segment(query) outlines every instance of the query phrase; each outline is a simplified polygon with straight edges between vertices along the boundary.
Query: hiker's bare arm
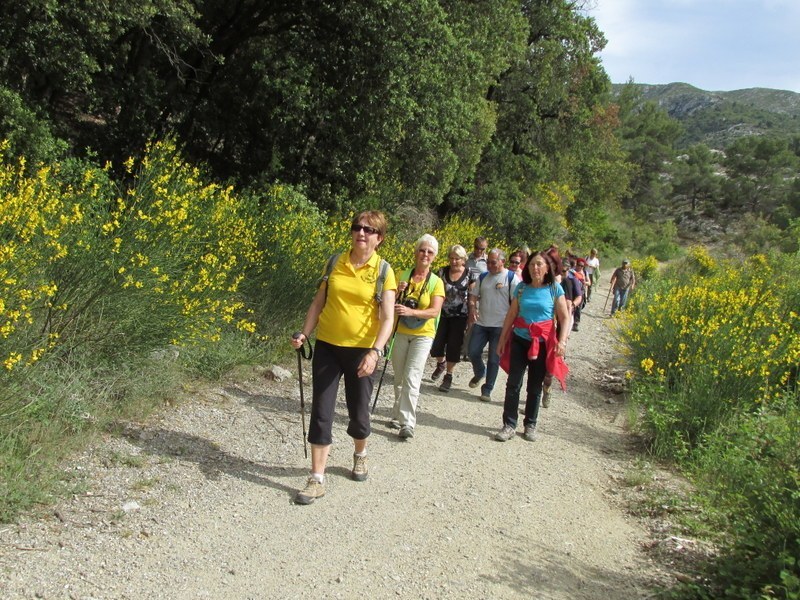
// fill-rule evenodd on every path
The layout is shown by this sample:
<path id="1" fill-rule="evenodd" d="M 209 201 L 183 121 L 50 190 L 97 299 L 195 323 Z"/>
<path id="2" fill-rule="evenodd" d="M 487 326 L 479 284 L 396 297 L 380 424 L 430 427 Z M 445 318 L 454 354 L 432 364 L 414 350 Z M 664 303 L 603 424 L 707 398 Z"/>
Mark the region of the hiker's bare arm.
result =
<path id="1" fill-rule="evenodd" d="M 380 327 L 375 342 L 375 347 L 384 348 L 389 342 L 392 332 L 395 314 L 394 309 L 396 294 L 395 290 L 384 290 L 382 293 L 382 299 L 379 311 Z"/>

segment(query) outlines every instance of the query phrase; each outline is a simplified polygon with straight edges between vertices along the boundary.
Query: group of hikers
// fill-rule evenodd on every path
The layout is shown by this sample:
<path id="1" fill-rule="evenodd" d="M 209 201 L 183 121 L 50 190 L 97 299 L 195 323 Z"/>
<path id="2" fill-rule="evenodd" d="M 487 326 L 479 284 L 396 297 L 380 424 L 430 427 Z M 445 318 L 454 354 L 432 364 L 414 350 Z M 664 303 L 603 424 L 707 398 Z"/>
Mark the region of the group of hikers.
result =
<path id="1" fill-rule="evenodd" d="M 579 329 L 581 312 L 600 276 L 600 262 L 595 248 L 584 259 L 569 252 L 562 258 L 556 246 L 534 252 L 524 247 L 508 256 L 499 248 L 489 249 L 485 237 L 477 237 L 471 255 L 459 244 L 448 248 L 448 266 L 432 272 L 439 250 L 438 240 L 430 234 L 422 235 L 415 244 L 413 266 L 398 274 L 376 252 L 387 232 L 387 219 L 382 212 L 369 210 L 356 215 L 351 224 L 351 249 L 331 257 L 300 331 L 292 336 L 291 345 L 299 351 L 316 330 L 316 343 L 312 361 L 312 406 L 307 440 L 311 446 L 311 472 L 304 487 L 293 499 L 299 504 L 308 504 L 325 495 L 325 470 L 331 446 L 335 406 L 340 381 L 343 376 L 349 421 L 346 433 L 354 440 L 352 480 L 367 480 L 367 438 L 371 431 L 370 406 L 374 374 L 385 351 L 390 354 L 394 375 L 394 400 L 387 426 L 398 431 L 399 439 L 407 440 L 414 437 L 418 399 L 429 356 L 436 362 L 430 379 L 443 379 L 438 389 L 443 392 L 451 391 L 455 366 L 465 358 L 471 363 L 473 375 L 468 386 L 481 389 L 479 399 L 489 403 L 500 367 L 508 373 L 504 397 L 501 429 L 494 436 L 495 441 L 507 441 L 516 435 L 523 378 L 527 374 L 522 436 L 533 442 L 540 406 L 548 407 L 551 381 L 555 376 L 564 390 L 568 369 L 564 359 L 570 333 Z M 624 308 L 636 281 L 627 259 L 610 280 L 614 294 L 613 314 Z M 488 357 L 485 363 L 482 355 L 488 344 Z"/>

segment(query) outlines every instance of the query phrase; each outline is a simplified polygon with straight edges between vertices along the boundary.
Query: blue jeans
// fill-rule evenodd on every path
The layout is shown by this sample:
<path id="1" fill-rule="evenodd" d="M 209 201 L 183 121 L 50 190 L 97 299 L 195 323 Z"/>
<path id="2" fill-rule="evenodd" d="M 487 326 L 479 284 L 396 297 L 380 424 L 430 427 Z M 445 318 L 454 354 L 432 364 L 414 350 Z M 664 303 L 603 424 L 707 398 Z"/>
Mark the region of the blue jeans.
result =
<path id="1" fill-rule="evenodd" d="M 497 351 L 500 336 L 502 331 L 502 327 L 487 327 L 481 326 L 476 323 L 472 329 L 469 347 L 469 357 L 472 364 L 475 377 L 486 377 L 485 381 L 481 388 L 481 395 L 490 396 L 496 380 L 499 369 L 499 358 Z M 483 364 L 482 353 L 488 342 L 489 347 L 488 354 L 488 365 Z"/>
<path id="2" fill-rule="evenodd" d="M 629 293 L 630 289 L 624 289 L 616 288 L 613 290 L 614 298 L 612 302 L 611 315 L 612 315 L 618 310 L 624 309 L 627 303 Z"/>

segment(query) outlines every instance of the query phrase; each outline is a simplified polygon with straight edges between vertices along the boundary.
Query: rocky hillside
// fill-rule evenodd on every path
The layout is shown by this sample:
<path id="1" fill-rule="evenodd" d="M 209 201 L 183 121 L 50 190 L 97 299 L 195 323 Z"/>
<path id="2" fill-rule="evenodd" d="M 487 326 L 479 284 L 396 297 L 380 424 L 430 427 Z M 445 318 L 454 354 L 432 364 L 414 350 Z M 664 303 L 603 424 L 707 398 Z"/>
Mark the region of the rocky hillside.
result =
<path id="1" fill-rule="evenodd" d="M 791 135 L 800 134 L 800 94 L 790 91 L 760 88 L 754 88 L 731 91 L 705 91 L 684 83 L 674 83 L 662 85 L 636 84 L 645 99 L 654 101 L 666 110 L 668 114 L 682 123 L 686 131 L 679 143 L 683 147 L 702 141 L 712 148 L 723 149 L 737 137 L 756 134 Z M 613 85 L 615 94 L 622 88 L 622 84 Z"/>

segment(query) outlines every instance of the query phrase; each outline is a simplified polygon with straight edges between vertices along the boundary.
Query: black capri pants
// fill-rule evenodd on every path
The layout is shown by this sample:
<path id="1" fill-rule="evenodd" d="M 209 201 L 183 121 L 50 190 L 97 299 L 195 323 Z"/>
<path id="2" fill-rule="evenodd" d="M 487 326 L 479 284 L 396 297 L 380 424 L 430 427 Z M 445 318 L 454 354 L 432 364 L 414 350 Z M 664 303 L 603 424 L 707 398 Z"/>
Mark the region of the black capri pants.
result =
<path id="1" fill-rule="evenodd" d="M 453 363 L 460 362 L 462 343 L 463 345 L 467 322 L 467 315 L 460 316 L 445 317 L 441 317 L 431 350 L 431 356 L 436 357 L 445 356 L 446 361 Z"/>
<path id="2" fill-rule="evenodd" d="M 347 430 L 348 435 L 355 439 L 365 439 L 371 434 L 369 405 L 373 387 L 373 376 L 361 377 L 357 375 L 359 364 L 369 349 L 337 346 L 318 340 L 315 347 L 312 363 L 313 386 L 311 416 L 308 437 L 309 443 L 317 445 L 330 445 L 332 441 L 332 430 L 339 383 L 343 375 L 345 382 L 345 396 L 349 419 Z"/>

